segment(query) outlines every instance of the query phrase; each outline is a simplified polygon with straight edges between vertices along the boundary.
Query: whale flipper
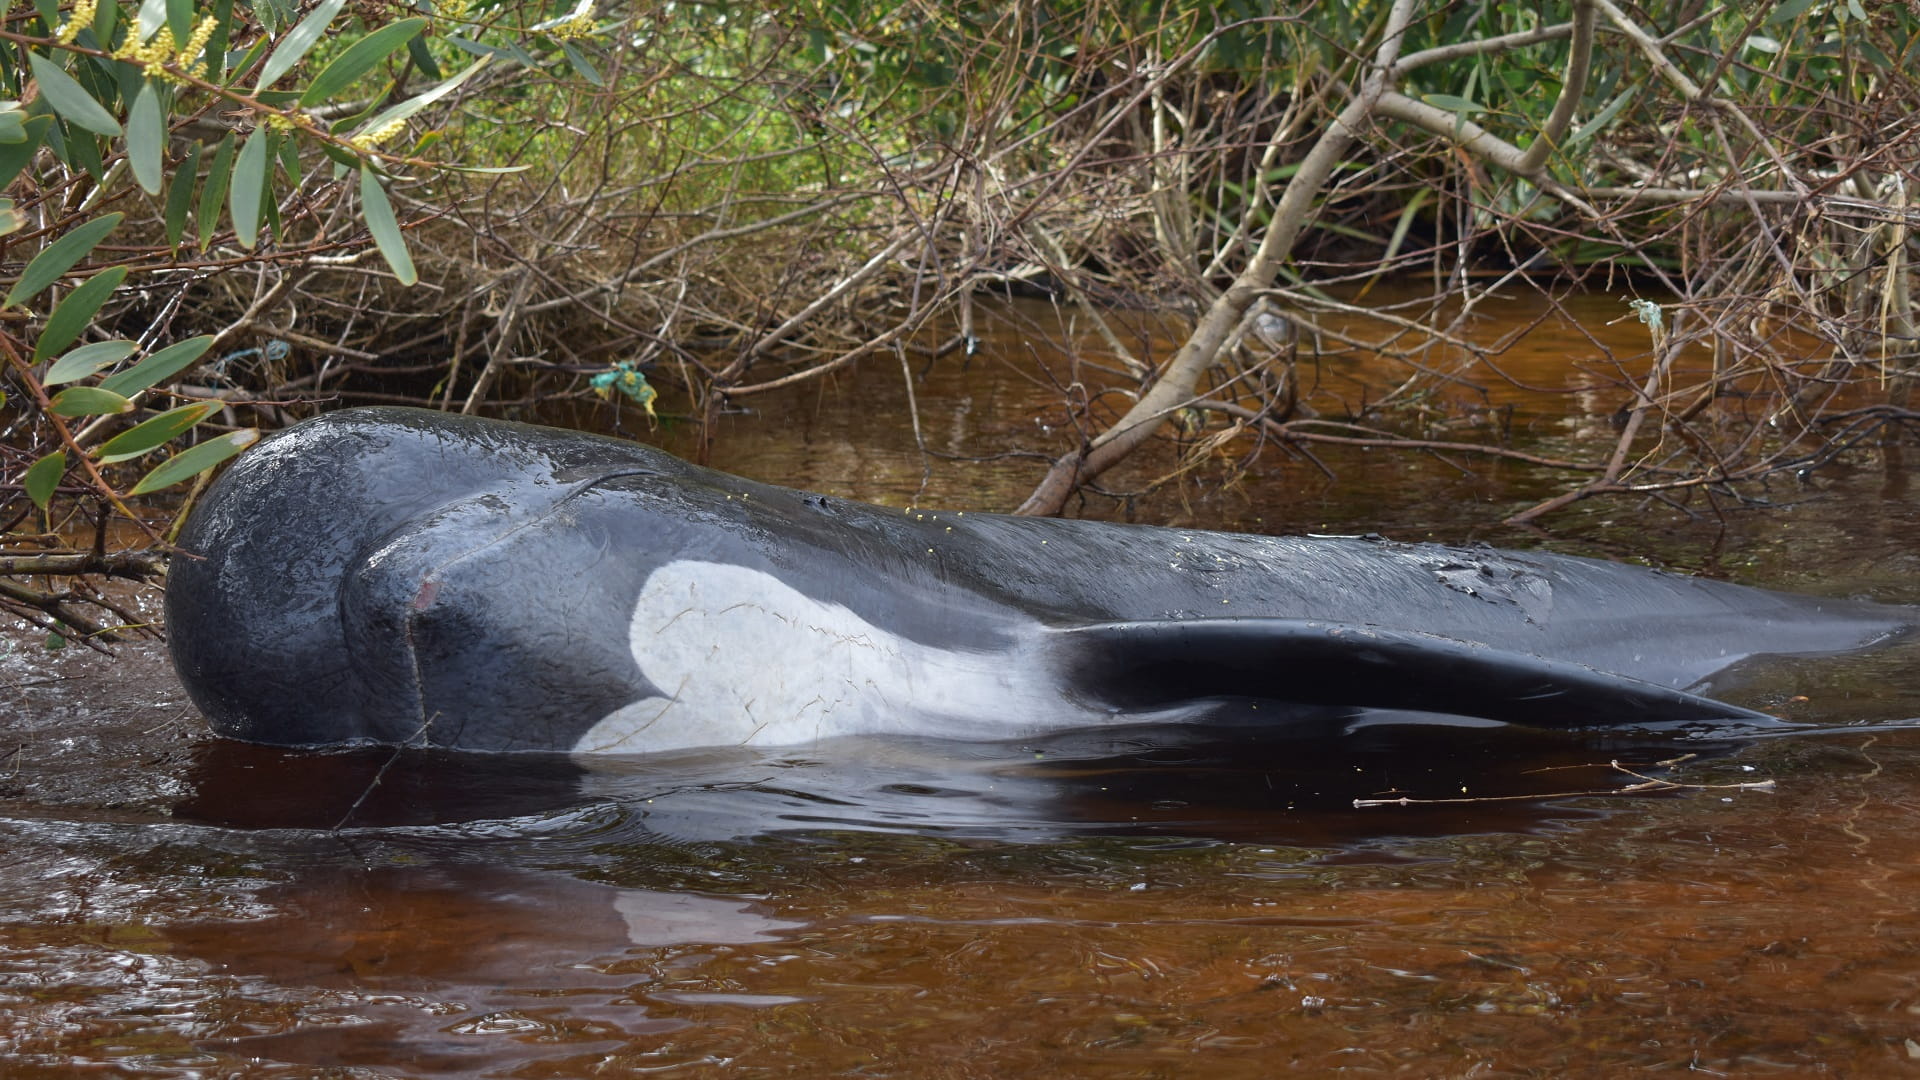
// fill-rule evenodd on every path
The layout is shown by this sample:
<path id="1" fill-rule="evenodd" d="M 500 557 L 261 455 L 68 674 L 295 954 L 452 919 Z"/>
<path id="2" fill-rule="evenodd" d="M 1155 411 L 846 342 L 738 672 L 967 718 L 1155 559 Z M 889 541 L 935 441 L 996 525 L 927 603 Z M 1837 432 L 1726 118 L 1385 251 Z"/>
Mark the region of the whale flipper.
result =
<path id="1" fill-rule="evenodd" d="M 1333 622 L 1274 618 L 1234 618 L 1108 623 L 1052 630 L 1064 648 L 1075 684 L 1096 693 L 1104 705 L 1124 712 L 1157 710 L 1206 700 L 1257 699 L 1295 705 L 1419 711 L 1544 727 L 1606 727 L 1734 720 L 1777 726 L 1781 721 L 1764 713 L 1579 664 L 1421 632 Z"/>

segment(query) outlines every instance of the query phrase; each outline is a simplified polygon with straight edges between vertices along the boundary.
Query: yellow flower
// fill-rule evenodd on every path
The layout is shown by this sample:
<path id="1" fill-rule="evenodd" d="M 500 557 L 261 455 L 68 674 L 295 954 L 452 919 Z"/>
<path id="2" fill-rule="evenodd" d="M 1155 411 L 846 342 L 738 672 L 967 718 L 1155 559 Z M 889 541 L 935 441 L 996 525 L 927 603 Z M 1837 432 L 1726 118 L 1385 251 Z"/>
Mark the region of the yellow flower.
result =
<path id="1" fill-rule="evenodd" d="M 405 119 L 395 119 L 377 128 L 362 132 L 351 137 L 348 141 L 355 148 L 363 152 L 367 152 L 397 136 L 405 130 Z"/>
<path id="2" fill-rule="evenodd" d="M 178 51 L 176 62 L 183 69 L 198 75 L 204 73 L 206 65 L 197 60 L 206 49 L 218 25 L 218 21 L 213 16 L 206 16 L 196 25 L 186 44 Z"/>
<path id="3" fill-rule="evenodd" d="M 136 22 L 121 45 L 110 54 L 116 59 L 138 64 L 148 76 L 165 81 L 180 82 L 179 77 L 166 70 L 166 65 L 172 61 L 177 50 L 170 28 L 163 27 L 143 44 L 141 26 Z"/>
<path id="4" fill-rule="evenodd" d="M 558 41 L 577 40 L 590 37 L 595 29 L 594 6 L 593 0 L 585 0 L 569 18 L 550 26 L 545 27 L 543 32 Z"/>
<path id="5" fill-rule="evenodd" d="M 64 45 L 70 44 L 76 39 L 79 32 L 91 26 L 97 12 L 97 0 L 76 0 L 68 19 L 58 30 L 55 36 L 57 42 Z"/>

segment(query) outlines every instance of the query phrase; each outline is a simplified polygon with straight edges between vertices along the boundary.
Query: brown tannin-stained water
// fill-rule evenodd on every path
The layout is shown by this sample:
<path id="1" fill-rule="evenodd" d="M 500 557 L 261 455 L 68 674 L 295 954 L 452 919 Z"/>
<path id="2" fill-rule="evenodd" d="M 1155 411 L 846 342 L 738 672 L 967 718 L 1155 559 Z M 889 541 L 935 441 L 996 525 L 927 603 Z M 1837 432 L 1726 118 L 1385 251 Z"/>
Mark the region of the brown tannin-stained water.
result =
<path id="1" fill-rule="evenodd" d="M 1533 731 L 1493 726 L 1363 726 L 1337 737 L 1256 744 L 1163 729 L 1011 747 L 883 738 L 782 751 L 697 752 L 591 763 L 517 756 L 286 752 L 211 739 L 154 647 L 130 647 L 111 665 L 81 651 L 0 654 L 0 1077 L 839 1075 L 918 1077 L 1612 1076 L 1654 1071 L 1713 1076 L 1920 1076 L 1920 730 L 1920 644 L 1899 643 L 1858 657 L 1756 664 L 1714 692 L 1819 727 L 1789 737 Z M 1234 477 L 1244 441 L 1147 499 L 1087 502 L 1081 512 L 1187 526 L 1473 540 L 1624 558 L 1801 591 L 1920 603 L 1920 506 L 1900 465 L 1861 454 L 1764 492 L 1771 505 L 1590 503 L 1549 520 L 1550 537 L 1495 524 L 1555 488 L 1497 463 L 1348 450 L 1316 452 L 1337 480 L 1275 446 Z M 1057 447 L 1044 430 L 1063 421 L 1057 389 L 1029 375 L 1037 356 L 1065 383 L 1076 374 L 1045 307 L 1003 313 L 971 361 L 941 360 L 913 385 L 884 363 L 837 387 L 803 386 L 725 420 L 713 464 L 754 477 L 887 503 L 1004 510 L 1039 474 L 1032 459 L 961 462 L 921 456 Z M 1438 385 L 1422 401 L 1462 441 L 1476 424 L 1509 424 L 1517 445 L 1559 452 L 1609 441 L 1622 390 L 1520 400 Z M 1610 348 L 1629 364 L 1646 339 L 1611 296 L 1572 305 L 1584 329 L 1549 319 L 1501 358 L 1507 373 L 1531 385 L 1590 385 Z M 1406 376 L 1333 357 L 1304 373 L 1317 408 L 1387 393 Z M 1522 301 L 1489 305 L 1474 333 L 1498 338 L 1540 314 Z M 1114 480 L 1122 488 L 1173 471 L 1171 456 Z M 1688 786 L 1634 792 L 1647 776 Z"/>

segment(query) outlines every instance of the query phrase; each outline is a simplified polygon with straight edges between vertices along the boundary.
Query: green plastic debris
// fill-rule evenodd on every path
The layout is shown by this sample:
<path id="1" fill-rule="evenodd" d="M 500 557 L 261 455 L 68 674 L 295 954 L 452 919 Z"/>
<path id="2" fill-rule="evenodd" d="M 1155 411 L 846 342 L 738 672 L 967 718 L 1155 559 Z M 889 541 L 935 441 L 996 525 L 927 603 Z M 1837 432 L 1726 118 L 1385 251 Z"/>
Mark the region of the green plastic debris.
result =
<path id="1" fill-rule="evenodd" d="M 658 395 L 642 373 L 634 369 L 630 362 L 622 361 L 616 363 L 607 371 L 595 375 L 589 380 L 594 393 L 606 400 L 616 390 L 643 408 L 650 419 L 657 419 L 654 403 Z"/>

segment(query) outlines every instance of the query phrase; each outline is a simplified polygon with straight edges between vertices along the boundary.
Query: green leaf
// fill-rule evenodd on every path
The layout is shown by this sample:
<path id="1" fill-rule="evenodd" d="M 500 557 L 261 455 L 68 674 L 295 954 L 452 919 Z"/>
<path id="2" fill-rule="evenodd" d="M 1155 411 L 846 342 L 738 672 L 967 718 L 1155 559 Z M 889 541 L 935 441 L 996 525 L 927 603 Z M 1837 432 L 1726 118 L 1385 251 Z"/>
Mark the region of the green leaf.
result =
<path id="1" fill-rule="evenodd" d="M 264 90 L 297 65 L 325 33 L 329 25 L 345 5 L 345 0 L 325 0 L 283 38 L 266 63 L 256 84 L 256 90 Z"/>
<path id="2" fill-rule="evenodd" d="M 96 46 L 101 42 L 110 42 L 115 28 L 118 22 L 118 5 L 112 0 L 97 4 L 95 17 L 91 29 L 96 41 L 92 44 Z M 88 44 L 82 39 L 81 44 Z"/>
<path id="3" fill-rule="evenodd" d="M 137 343 L 129 340 L 113 340 L 91 343 L 77 348 L 55 361 L 42 380 L 44 386 L 61 385 L 89 377 L 106 367 L 119 362 L 138 349 Z"/>
<path id="4" fill-rule="evenodd" d="M 1484 106 L 1468 98 L 1449 94 L 1436 93 L 1421 95 L 1421 100 L 1430 105 L 1452 112 L 1463 114 L 1477 113 L 1486 111 Z"/>
<path id="5" fill-rule="evenodd" d="M 559 44 L 577 74 L 592 84 L 604 88 L 608 85 L 605 79 L 583 53 L 573 45 L 562 40 Z"/>
<path id="6" fill-rule="evenodd" d="M 55 395 L 50 402 L 50 411 L 57 415 L 68 417 L 121 414 L 132 411 L 135 407 L 133 402 L 122 396 L 97 387 L 83 386 L 72 386 Z"/>
<path id="7" fill-rule="evenodd" d="M 72 229 L 44 249 L 26 266 L 1 307 L 11 307 L 31 299 L 56 281 L 73 266 L 88 255 L 98 243 L 120 223 L 125 215 L 115 212 L 92 220 Z"/>
<path id="8" fill-rule="evenodd" d="M 497 46 L 475 41 L 453 34 L 439 35 L 440 40 L 461 50 L 484 59 L 510 61 L 531 68 L 539 68 L 538 60 L 517 45 L 509 42 L 501 46 Z"/>
<path id="9" fill-rule="evenodd" d="M 390 202 L 375 173 L 370 167 L 362 166 L 360 188 L 364 217 L 377 247 L 403 285 L 411 286 L 417 282 L 418 277 Z"/>
<path id="10" fill-rule="evenodd" d="M 57 63 L 29 50 L 28 58 L 42 95 L 56 112 L 69 122 L 87 130 L 110 137 L 121 135 L 121 128 L 109 111 Z"/>
<path id="11" fill-rule="evenodd" d="M 26 142 L 28 137 L 25 125 L 28 116 L 24 111 L 10 104 L 0 108 L 0 144 L 17 144 Z"/>
<path id="12" fill-rule="evenodd" d="M 261 204 L 266 179 L 268 130 L 260 128 L 250 135 L 240 152 L 233 171 L 230 201 L 230 208 L 237 240 L 244 248 L 252 249 L 257 243 Z"/>
<path id="13" fill-rule="evenodd" d="M 106 169 L 101 153 L 99 137 L 85 131 L 76 129 L 67 123 L 68 132 L 65 143 L 69 156 L 68 163 L 80 167 L 97 183 L 105 183 Z"/>
<path id="14" fill-rule="evenodd" d="M 1817 2 L 1817 0 L 1787 0 L 1776 6 L 1773 12 L 1765 21 L 1768 25 L 1777 25 L 1793 21 L 1797 19 Z"/>
<path id="15" fill-rule="evenodd" d="M 161 28 L 168 25 L 167 11 L 168 7 L 168 0 L 144 0 L 136 17 L 138 25 L 137 31 L 141 44 L 151 40 Z M 182 40 L 176 35 L 176 40 Z"/>
<path id="16" fill-rule="evenodd" d="M 191 205 L 203 146 L 196 141 L 191 147 L 185 161 L 174 171 L 168 193 L 165 211 L 165 232 L 170 246 L 178 247 L 184 235 L 187 215 Z"/>
<path id="17" fill-rule="evenodd" d="M 286 137 L 275 137 L 275 153 L 281 169 L 287 180 L 289 188 L 297 189 L 301 182 L 303 168 L 299 153 L 299 147 L 295 139 Z M 272 209 L 277 212 L 277 204 L 269 204 Z"/>
<path id="18" fill-rule="evenodd" d="M 387 109 L 370 119 L 361 128 L 361 132 L 370 132 L 381 129 L 390 123 L 407 119 L 450 93 L 483 68 L 491 61 L 491 57 L 481 57 L 461 72 L 437 85 L 424 93 Z"/>
<path id="19" fill-rule="evenodd" d="M 96 274 L 74 290 L 58 304 L 47 320 L 34 348 L 33 361 L 37 363 L 58 352 L 76 339 L 130 272 L 126 266 L 115 266 Z"/>
<path id="20" fill-rule="evenodd" d="M 208 351 L 215 339 L 209 334 L 182 341 L 152 354 L 131 367 L 102 380 L 100 388 L 130 398 L 143 391 L 168 380 L 194 364 Z"/>
<path id="21" fill-rule="evenodd" d="M 66 455 L 64 451 L 56 451 L 37 460 L 27 471 L 23 480 L 24 490 L 33 503 L 42 510 L 46 509 L 66 469 Z"/>
<path id="22" fill-rule="evenodd" d="M 271 34 L 260 36 L 227 70 L 227 74 L 231 77 L 225 85 L 229 85 L 241 75 L 248 71 L 272 42 Z M 263 13 L 266 9 L 265 4 L 255 5 L 256 14 Z"/>
<path id="23" fill-rule="evenodd" d="M 258 429 L 245 429 L 204 442 L 173 456 L 145 476 L 130 490 L 129 495 L 141 495 L 162 489 L 191 478 L 216 466 L 237 454 L 259 439 Z"/>
<path id="24" fill-rule="evenodd" d="M 232 19 L 233 0 L 215 0 L 211 14 L 215 21 L 215 28 L 203 54 L 207 62 L 207 79 L 225 82 L 225 65 Z M 188 57 L 189 63 L 195 58 Z"/>
<path id="25" fill-rule="evenodd" d="M 198 208 L 198 247 L 204 251 L 216 229 L 220 206 L 227 196 L 231 175 L 230 165 L 234 154 L 235 134 L 229 131 L 224 137 L 216 149 L 206 184 L 202 190 Z"/>
<path id="26" fill-rule="evenodd" d="M 442 78 L 442 73 L 424 39 L 416 37 L 406 44 L 414 64 L 422 73 L 433 79 Z"/>
<path id="27" fill-rule="evenodd" d="M 23 214 L 16 209 L 12 199 L 0 197 L 0 236 L 6 236 L 25 227 L 26 220 Z"/>
<path id="28" fill-rule="evenodd" d="M 98 460 L 104 464 L 116 463 L 144 455 L 179 436 L 222 407 L 221 402 L 198 402 L 167 411 L 149 419 L 109 439 L 98 451 Z"/>
<path id="29" fill-rule="evenodd" d="M 323 69 L 298 100 L 301 106 L 310 107 L 326 102 L 344 90 L 356 80 L 416 37 L 428 23 L 428 19 L 416 17 L 393 22 L 356 41 Z"/>
<path id="30" fill-rule="evenodd" d="M 324 155 L 343 168 L 334 170 L 336 178 L 345 176 L 348 171 L 358 169 L 362 163 L 359 158 L 345 150 L 331 143 L 321 143 L 317 145 Z"/>
<path id="31" fill-rule="evenodd" d="M 4 190 L 22 172 L 38 150 L 45 133 L 53 121 L 51 117 L 42 115 L 29 118 L 24 125 L 26 136 L 24 143 L 0 144 L 0 190 Z"/>
<path id="32" fill-rule="evenodd" d="M 1599 113 L 1569 136 L 1564 145 L 1570 147 L 1605 129 L 1637 94 L 1643 83 L 1637 83 L 1629 87 L 1605 106 Z"/>
<path id="33" fill-rule="evenodd" d="M 194 0 L 166 0 L 165 6 L 168 26 L 177 45 L 184 46 L 188 41 L 194 27 Z M 195 58 L 185 58 L 190 62 Z"/>
<path id="34" fill-rule="evenodd" d="M 158 195 L 163 185 L 164 147 L 169 131 L 159 92 L 151 80 L 144 82 L 129 112 L 126 133 L 128 160 L 136 181 L 149 195 Z"/>

